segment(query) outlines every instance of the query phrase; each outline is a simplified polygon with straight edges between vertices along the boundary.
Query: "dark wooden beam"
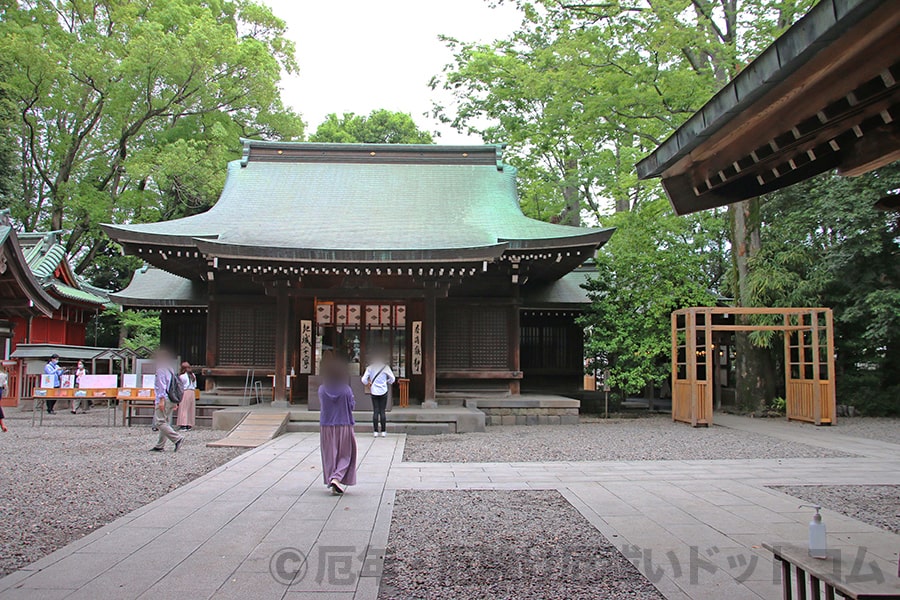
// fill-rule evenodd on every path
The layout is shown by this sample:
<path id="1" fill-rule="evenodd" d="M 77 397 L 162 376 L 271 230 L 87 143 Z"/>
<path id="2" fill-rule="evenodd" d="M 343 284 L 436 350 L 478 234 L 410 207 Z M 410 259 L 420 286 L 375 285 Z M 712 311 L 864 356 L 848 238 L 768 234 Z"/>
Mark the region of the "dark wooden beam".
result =
<path id="1" fill-rule="evenodd" d="M 288 372 L 289 334 L 291 329 L 290 322 L 290 301 L 288 285 L 286 281 L 273 287 L 276 299 L 275 314 L 275 362 L 274 385 L 274 398 L 273 405 L 287 406 L 288 402 L 286 380 Z"/>
<path id="2" fill-rule="evenodd" d="M 869 133 L 858 139 L 843 155 L 843 159 L 839 168 L 839 174 L 846 176 L 858 176 L 900 159 L 900 128 L 897 121 L 893 122 Z"/>

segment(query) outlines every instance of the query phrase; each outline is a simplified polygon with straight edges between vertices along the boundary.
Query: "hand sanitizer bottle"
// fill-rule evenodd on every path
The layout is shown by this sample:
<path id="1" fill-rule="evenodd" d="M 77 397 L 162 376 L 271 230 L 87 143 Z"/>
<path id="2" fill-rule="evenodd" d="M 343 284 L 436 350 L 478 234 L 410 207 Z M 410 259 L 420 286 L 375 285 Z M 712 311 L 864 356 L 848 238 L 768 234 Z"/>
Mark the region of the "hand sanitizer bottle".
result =
<path id="1" fill-rule="evenodd" d="M 822 506 L 805 504 L 798 507 L 807 507 L 814 508 L 816 512 L 809 524 L 809 555 L 814 558 L 822 559 L 827 558 L 826 527 L 819 512 Z"/>

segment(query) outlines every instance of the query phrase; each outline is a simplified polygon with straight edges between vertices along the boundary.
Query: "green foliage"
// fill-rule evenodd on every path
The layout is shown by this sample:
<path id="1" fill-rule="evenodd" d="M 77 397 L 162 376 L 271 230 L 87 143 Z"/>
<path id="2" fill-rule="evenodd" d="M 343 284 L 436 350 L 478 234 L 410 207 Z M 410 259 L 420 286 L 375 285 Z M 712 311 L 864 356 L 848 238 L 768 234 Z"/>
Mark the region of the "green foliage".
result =
<path id="1" fill-rule="evenodd" d="M 770 195 L 761 207 L 762 231 L 761 251 L 753 260 L 749 281 L 754 300 L 757 304 L 776 306 L 824 306 L 834 308 L 839 402 L 856 405 L 863 412 L 900 412 L 900 398 L 887 392 L 900 384 L 900 228 L 896 215 L 875 210 L 874 203 L 891 191 L 900 189 L 900 162 L 856 178 L 844 178 L 830 173 Z M 776 342 L 771 335 L 761 342 Z"/>
<path id="2" fill-rule="evenodd" d="M 509 143 L 509 162 L 520 169 L 523 208 L 528 215 L 577 225 L 582 210 L 593 223 L 613 207 L 621 212 L 660 195 L 656 182 L 638 182 L 633 167 L 720 88 L 750 59 L 813 4 L 813 0 L 665 0 L 649 3 L 644 0 L 604 3 L 553 0 L 523 1 L 519 2 L 524 22 L 511 37 L 488 44 L 473 44 L 447 37 L 445 41 L 454 54 L 453 61 L 430 84 L 451 94 L 452 104 L 434 106 L 435 115 L 460 130 L 481 135 L 486 141 Z"/>
<path id="3" fill-rule="evenodd" d="M 155 311 L 133 310 L 121 311 L 119 320 L 126 333 L 123 342 L 124 347 L 132 349 L 143 347 L 154 349 L 158 347 L 160 342 L 160 318 L 159 313 Z"/>
<path id="4" fill-rule="evenodd" d="M 425 144 L 429 144 L 433 141 L 430 133 L 419 129 L 409 114 L 381 109 L 372 111 L 368 116 L 345 113 L 340 118 L 332 112 L 309 139 L 314 142 L 349 143 Z"/>
<path id="5" fill-rule="evenodd" d="M 68 248 L 78 259 L 77 272 L 82 272 L 111 246 L 98 228 L 101 222 L 145 222 L 189 214 L 210 206 L 221 191 L 224 161 L 238 157 L 240 136 L 290 138 L 302 136 L 302 120 L 282 106 L 278 84 L 283 71 L 295 72 L 294 46 L 284 37 L 285 24 L 266 7 L 249 0 L 103 0 L 32 0 L 0 5 L 0 56 L 16 67 L 8 71 L 2 90 L 16 106 L 17 162 L 25 167 L 17 195 L 2 199 L 27 229 L 70 229 Z"/>
<path id="6" fill-rule="evenodd" d="M 777 397 L 772 400 L 770 406 L 771 410 L 780 414 L 785 414 L 786 410 L 787 402 L 783 397 Z"/>
<path id="7" fill-rule="evenodd" d="M 670 373 L 671 342 L 670 315 L 673 310 L 689 306 L 707 306 L 715 303 L 716 297 L 708 288 L 708 277 L 704 271 L 709 239 L 700 227 L 700 218 L 677 218 L 663 199 L 640 205 L 635 211 L 615 214 L 606 224 L 616 226 L 618 230 L 611 240 L 597 255 L 597 274 L 587 288 L 593 303 L 581 320 L 588 332 L 588 355 L 606 358 L 610 371 L 610 384 L 629 393 L 638 393 L 649 383 L 659 383 Z"/>

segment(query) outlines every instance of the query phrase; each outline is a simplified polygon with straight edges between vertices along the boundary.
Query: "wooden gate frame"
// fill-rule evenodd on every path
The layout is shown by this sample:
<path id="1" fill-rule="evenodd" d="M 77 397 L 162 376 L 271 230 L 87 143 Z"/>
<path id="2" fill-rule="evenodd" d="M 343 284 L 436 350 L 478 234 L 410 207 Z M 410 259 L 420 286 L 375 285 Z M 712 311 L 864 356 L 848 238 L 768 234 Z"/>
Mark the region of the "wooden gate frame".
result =
<path id="1" fill-rule="evenodd" d="M 711 425 L 713 417 L 713 376 L 712 359 L 715 355 L 715 346 L 712 342 L 714 332 L 778 331 L 784 333 L 784 351 L 786 402 L 787 418 L 822 425 L 837 424 L 835 387 L 833 314 L 830 308 L 786 308 L 692 307 L 674 311 L 671 316 L 672 348 L 672 420 L 689 423 L 694 427 Z M 713 324 L 713 315 L 773 315 L 782 317 L 783 323 L 779 325 Z M 703 380 L 698 378 L 698 366 L 706 367 Z M 679 361 L 679 352 L 684 349 L 684 361 Z M 684 326 L 679 326 L 679 317 L 684 319 Z M 685 377 L 680 377 L 682 367 Z"/>

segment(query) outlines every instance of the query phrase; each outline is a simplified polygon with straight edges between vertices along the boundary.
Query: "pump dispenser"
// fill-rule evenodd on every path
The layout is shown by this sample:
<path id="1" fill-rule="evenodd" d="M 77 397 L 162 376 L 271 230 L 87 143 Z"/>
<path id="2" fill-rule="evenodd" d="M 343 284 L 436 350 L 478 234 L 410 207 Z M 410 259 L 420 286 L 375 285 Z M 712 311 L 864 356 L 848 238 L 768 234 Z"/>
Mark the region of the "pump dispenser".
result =
<path id="1" fill-rule="evenodd" d="M 803 504 L 798 507 L 805 507 L 814 508 L 816 512 L 809 524 L 809 555 L 814 558 L 822 559 L 827 558 L 826 527 L 819 512 L 822 506 Z"/>

